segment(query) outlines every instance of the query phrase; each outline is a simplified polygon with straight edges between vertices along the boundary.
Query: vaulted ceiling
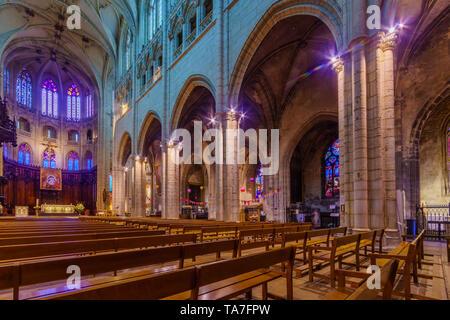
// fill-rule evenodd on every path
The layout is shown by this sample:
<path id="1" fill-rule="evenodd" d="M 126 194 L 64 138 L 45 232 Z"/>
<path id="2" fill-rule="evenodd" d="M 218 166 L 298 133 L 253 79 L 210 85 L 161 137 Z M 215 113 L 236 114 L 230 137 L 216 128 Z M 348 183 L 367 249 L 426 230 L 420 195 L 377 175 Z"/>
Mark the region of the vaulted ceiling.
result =
<path id="1" fill-rule="evenodd" d="M 325 66 L 336 53 L 336 45 L 329 29 L 317 18 L 310 16 L 295 16 L 281 21 L 267 35 L 254 55 L 245 75 L 243 87 L 240 96 L 240 103 L 248 117 L 254 123 L 248 123 L 248 127 L 257 127 L 261 126 L 272 127 L 279 121 L 283 112 L 287 106 L 310 75 L 321 71 L 313 69 L 321 66 Z"/>
<path id="2" fill-rule="evenodd" d="M 118 55 L 118 43 L 123 26 L 127 24 L 130 28 L 135 29 L 137 12 L 136 0 L 82 0 L 78 2 L 71 1 L 45 0 L 24 0 L 4 2 L 0 4 L 0 49 L 3 53 L 2 62 L 7 63 L 13 59 L 20 62 L 35 61 L 44 65 L 51 61 L 55 62 L 62 67 L 74 71 L 82 70 L 99 85 L 112 69 Z M 67 25 L 67 7 L 75 3 L 80 6 L 82 18 L 80 30 L 68 30 Z"/>

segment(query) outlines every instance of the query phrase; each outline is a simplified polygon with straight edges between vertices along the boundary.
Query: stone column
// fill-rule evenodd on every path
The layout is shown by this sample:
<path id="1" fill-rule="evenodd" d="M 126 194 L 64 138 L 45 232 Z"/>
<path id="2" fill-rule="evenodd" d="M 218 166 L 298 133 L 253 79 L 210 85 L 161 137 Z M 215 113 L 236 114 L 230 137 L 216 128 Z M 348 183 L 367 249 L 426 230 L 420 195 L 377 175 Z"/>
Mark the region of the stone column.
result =
<path id="1" fill-rule="evenodd" d="M 114 165 L 112 174 L 113 176 L 113 213 L 115 213 L 119 215 L 122 215 L 124 211 L 124 202 L 125 198 L 124 197 L 125 189 L 124 168 L 123 168 L 119 166 L 115 166 Z"/>
<path id="2" fill-rule="evenodd" d="M 340 222 L 342 226 L 350 227 L 350 222 L 346 213 L 346 197 L 348 200 L 348 194 L 346 178 L 346 169 L 345 167 L 347 151 L 349 148 L 347 142 L 346 131 L 346 127 L 345 123 L 346 121 L 345 114 L 346 116 L 345 107 L 345 95 L 344 66 L 344 62 L 339 58 L 333 62 L 333 67 L 337 75 L 338 87 L 338 112 L 340 152 L 340 206 L 345 209 L 340 211 Z"/>
<path id="3" fill-rule="evenodd" d="M 168 159 L 167 162 L 168 163 L 167 170 L 167 192 L 168 207 L 167 218 L 172 219 L 179 219 L 180 209 L 180 190 L 179 185 L 180 183 L 179 178 L 180 166 L 176 164 L 176 160 L 179 155 L 179 150 L 178 148 L 179 144 L 169 142 L 167 152 Z"/>
<path id="4" fill-rule="evenodd" d="M 135 210 L 134 215 L 138 217 L 145 217 L 145 184 L 146 178 L 144 158 L 138 155 L 135 158 L 135 187 L 133 201 L 134 199 L 134 206 Z"/>
<path id="5" fill-rule="evenodd" d="M 162 171 L 161 169 L 162 174 L 161 179 L 162 197 L 161 201 L 162 205 L 162 218 L 167 220 L 168 216 L 169 209 L 168 194 L 168 186 L 167 182 L 168 170 L 168 148 L 167 143 L 161 143 L 162 159 Z"/>
<path id="6" fill-rule="evenodd" d="M 379 47 L 383 53 L 383 102 L 384 106 L 383 115 L 383 124 L 384 128 L 383 133 L 384 160 L 383 167 L 384 171 L 385 201 L 385 219 L 388 232 L 398 232 L 396 205 L 396 184 L 395 147 L 395 104 L 394 81 L 394 50 L 398 37 L 397 31 L 384 35 L 379 43 Z"/>
<path id="7" fill-rule="evenodd" d="M 353 108 L 353 170 L 354 198 L 354 206 L 353 210 L 354 220 L 354 230 L 366 230 L 369 228 L 368 183 L 368 161 L 367 138 L 367 80 L 365 47 L 361 45 L 356 44 L 352 53 L 352 75 L 353 79 L 352 84 Z"/>
<path id="8" fill-rule="evenodd" d="M 238 153 L 238 135 L 231 136 L 230 132 L 238 133 L 236 132 L 239 127 L 239 115 L 235 112 L 230 111 L 223 114 L 223 119 L 222 117 L 224 132 L 224 166 L 223 164 L 224 172 L 223 178 L 224 190 L 224 216 L 222 220 L 240 222 L 240 199 Z"/>

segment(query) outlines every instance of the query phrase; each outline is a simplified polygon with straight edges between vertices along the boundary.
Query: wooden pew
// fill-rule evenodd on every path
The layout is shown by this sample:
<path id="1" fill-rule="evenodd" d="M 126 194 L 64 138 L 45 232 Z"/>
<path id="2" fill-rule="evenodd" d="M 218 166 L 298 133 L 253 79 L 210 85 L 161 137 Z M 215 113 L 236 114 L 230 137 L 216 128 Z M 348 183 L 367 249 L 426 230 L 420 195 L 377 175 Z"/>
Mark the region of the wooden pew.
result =
<path id="1" fill-rule="evenodd" d="M 271 242 L 270 238 L 273 234 L 273 229 L 255 229 L 251 230 L 244 230 L 240 231 L 239 236 L 238 257 L 241 257 L 244 250 L 248 250 L 263 247 L 265 247 L 266 251 L 268 250 Z"/>
<path id="2" fill-rule="evenodd" d="M 194 288 L 196 276 L 196 269 L 194 267 L 186 269 L 136 278 L 128 279 L 120 281 L 114 284 L 104 284 L 72 292 L 56 295 L 48 295 L 39 298 L 39 300 L 159 300 L 176 294 L 180 292 L 192 290 Z"/>
<path id="3" fill-rule="evenodd" d="M 183 300 L 187 299 L 196 300 L 223 300 L 230 299 L 245 293 L 249 296 L 252 289 L 262 285 L 263 291 L 263 300 L 270 297 L 281 298 L 268 293 L 268 282 L 281 278 L 284 274 L 267 269 L 276 264 L 287 262 L 289 266 L 286 275 L 286 294 L 288 301 L 293 299 L 292 269 L 293 263 L 293 248 L 284 248 L 230 260 L 226 260 L 167 273 L 124 280 L 109 284 L 105 284 L 61 294 L 49 295 L 39 298 L 44 299 L 90 300 L 94 299 L 101 300 L 116 300 L 137 299 L 141 300 L 158 299 Z"/>
<path id="4" fill-rule="evenodd" d="M 309 278 L 309 282 L 313 281 L 314 276 L 331 281 L 330 284 L 334 289 L 336 280 L 335 265 L 337 261 L 339 264 L 339 268 L 342 269 L 343 260 L 344 256 L 355 254 L 359 251 L 359 243 L 362 234 L 354 234 L 356 235 L 345 236 L 332 239 L 332 247 L 325 247 L 317 245 L 308 246 Z M 314 272 L 313 264 L 314 260 L 324 261 L 329 263 L 330 267 L 330 275 L 322 274 Z"/>
<path id="5" fill-rule="evenodd" d="M 338 280 L 338 287 L 327 294 L 322 300 L 374 300 L 378 299 L 380 293 L 382 293 L 382 300 L 391 300 L 395 282 L 398 265 L 398 260 L 392 259 L 380 268 L 380 281 L 381 289 L 370 289 L 366 280 L 372 275 L 367 273 L 338 269 L 336 272 Z M 358 278 L 363 280 L 356 290 L 349 290 L 346 286 L 346 277 Z"/>
<path id="6" fill-rule="evenodd" d="M 152 231 L 138 230 L 133 231 L 117 232 L 93 233 L 76 234 L 62 235 L 49 235 L 25 237 L 18 237 L 0 238 L 0 246 L 23 244 L 43 243 L 56 242 L 74 241 L 87 240 L 104 239 L 115 238 L 134 237 L 139 236 L 148 236 L 165 235 L 164 231 L 156 230 Z"/>
<path id="7" fill-rule="evenodd" d="M 390 261 L 389 259 L 399 259 L 398 272 L 403 274 L 404 292 L 393 291 L 395 295 L 404 296 L 406 300 L 410 300 L 412 297 L 420 299 L 427 299 L 427 297 L 411 294 L 411 274 L 413 275 L 413 279 L 416 284 L 418 281 L 418 276 L 416 256 L 417 254 L 416 249 L 418 244 L 424 236 L 424 230 L 413 242 L 402 242 L 390 252 L 386 254 L 382 253 L 375 253 L 369 254 L 370 260 L 372 265 L 376 265 L 383 266 Z"/>
<path id="8" fill-rule="evenodd" d="M 191 293 L 191 300 L 229 300 L 246 292 L 247 297 L 251 297 L 251 290 L 262 285 L 262 300 L 269 298 L 281 299 L 281 297 L 268 293 L 268 283 L 283 276 L 281 272 L 269 271 L 271 266 L 281 263 L 287 263 L 288 267 L 285 275 L 286 279 L 286 300 L 293 300 L 293 279 L 292 279 L 294 252 L 294 248 L 283 248 L 230 260 L 198 266 L 196 285 Z"/>
<path id="9" fill-rule="evenodd" d="M 118 270 L 147 266 L 166 263 L 174 261 L 178 261 L 178 268 L 185 268 L 185 260 L 200 256 L 207 255 L 212 253 L 216 253 L 216 260 L 220 260 L 222 252 L 232 251 L 232 257 L 236 257 L 237 244 L 237 240 L 225 240 L 208 243 L 190 244 L 177 246 L 156 248 L 142 250 L 108 253 L 79 257 L 68 257 L 45 261 L 34 261 L 10 265 L 0 266 L 0 290 L 4 289 L 13 288 L 13 299 L 19 299 L 19 287 L 24 286 L 67 279 L 67 275 L 66 271 L 68 266 L 75 265 L 79 266 L 83 276 L 114 272 L 115 276 Z M 121 278 L 141 276 L 143 272 L 124 274 Z M 116 281 L 117 277 L 106 280 L 100 280 L 103 282 Z M 153 269 L 152 271 L 146 270 L 145 274 L 158 271 L 158 269 Z M 167 272 L 167 267 L 163 269 Z"/>
<path id="10" fill-rule="evenodd" d="M 59 242 L 50 243 L 28 244 L 22 245 L 0 246 L 0 262 L 6 262 L 10 260 L 36 259 L 37 258 L 88 253 L 95 253 L 105 251 L 116 251 L 130 249 L 152 247 L 162 246 L 192 242 L 196 242 L 196 235 L 164 235 L 160 236 L 137 237 L 106 239 Z"/>
<path id="11" fill-rule="evenodd" d="M 445 240 L 447 240 L 447 254 L 448 262 L 450 262 L 450 237 L 449 237 Z"/>
<path id="12" fill-rule="evenodd" d="M 236 226 L 219 226 L 217 227 L 202 227 L 201 238 L 200 242 L 222 239 L 236 239 L 238 230 Z"/>

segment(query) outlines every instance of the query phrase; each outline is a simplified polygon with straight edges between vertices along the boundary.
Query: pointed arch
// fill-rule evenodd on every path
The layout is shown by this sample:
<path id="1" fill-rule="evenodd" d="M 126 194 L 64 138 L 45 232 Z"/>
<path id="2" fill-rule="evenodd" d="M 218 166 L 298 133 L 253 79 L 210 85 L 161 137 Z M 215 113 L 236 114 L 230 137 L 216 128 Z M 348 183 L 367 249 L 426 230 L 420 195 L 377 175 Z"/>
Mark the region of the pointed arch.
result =
<path id="1" fill-rule="evenodd" d="M 329 3 L 332 1 L 322 1 L 320 5 L 310 3 L 310 1 L 303 0 L 299 1 L 289 0 L 288 1 L 278 2 L 271 6 L 260 20 L 248 38 L 236 62 L 231 78 L 229 90 L 229 100 L 231 105 L 237 105 L 243 81 L 248 67 L 254 55 L 267 35 L 278 22 L 287 18 L 298 15 L 307 15 L 316 17 L 326 25 L 333 36 L 339 51 L 344 46 L 343 31 L 343 24 L 340 11 L 337 7 L 337 4 Z"/>
<path id="2" fill-rule="evenodd" d="M 206 77 L 202 75 L 192 75 L 185 83 L 176 101 L 172 112 L 171 119 L 169 124 L 170 132 L 171 132 L 177 128 L 184 106 L 187 100 L 196 87 L 203 87 L 209 90 L 215 100 L 216 94 L 215 89 L 211 81 Z"/>

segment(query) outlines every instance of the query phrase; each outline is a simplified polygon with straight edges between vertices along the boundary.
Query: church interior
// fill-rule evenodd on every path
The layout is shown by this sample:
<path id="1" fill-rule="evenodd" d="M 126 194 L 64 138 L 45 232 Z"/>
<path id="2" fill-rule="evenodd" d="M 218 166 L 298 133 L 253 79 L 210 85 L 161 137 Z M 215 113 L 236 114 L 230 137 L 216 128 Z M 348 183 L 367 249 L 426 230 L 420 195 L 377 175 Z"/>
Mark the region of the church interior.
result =
<path id="1" fill-rule="evenodd" d="M 423 300 L 450 300 L 450 6 L 447 0 L 21 0 L 0 2 L 0 300 Z"/>

